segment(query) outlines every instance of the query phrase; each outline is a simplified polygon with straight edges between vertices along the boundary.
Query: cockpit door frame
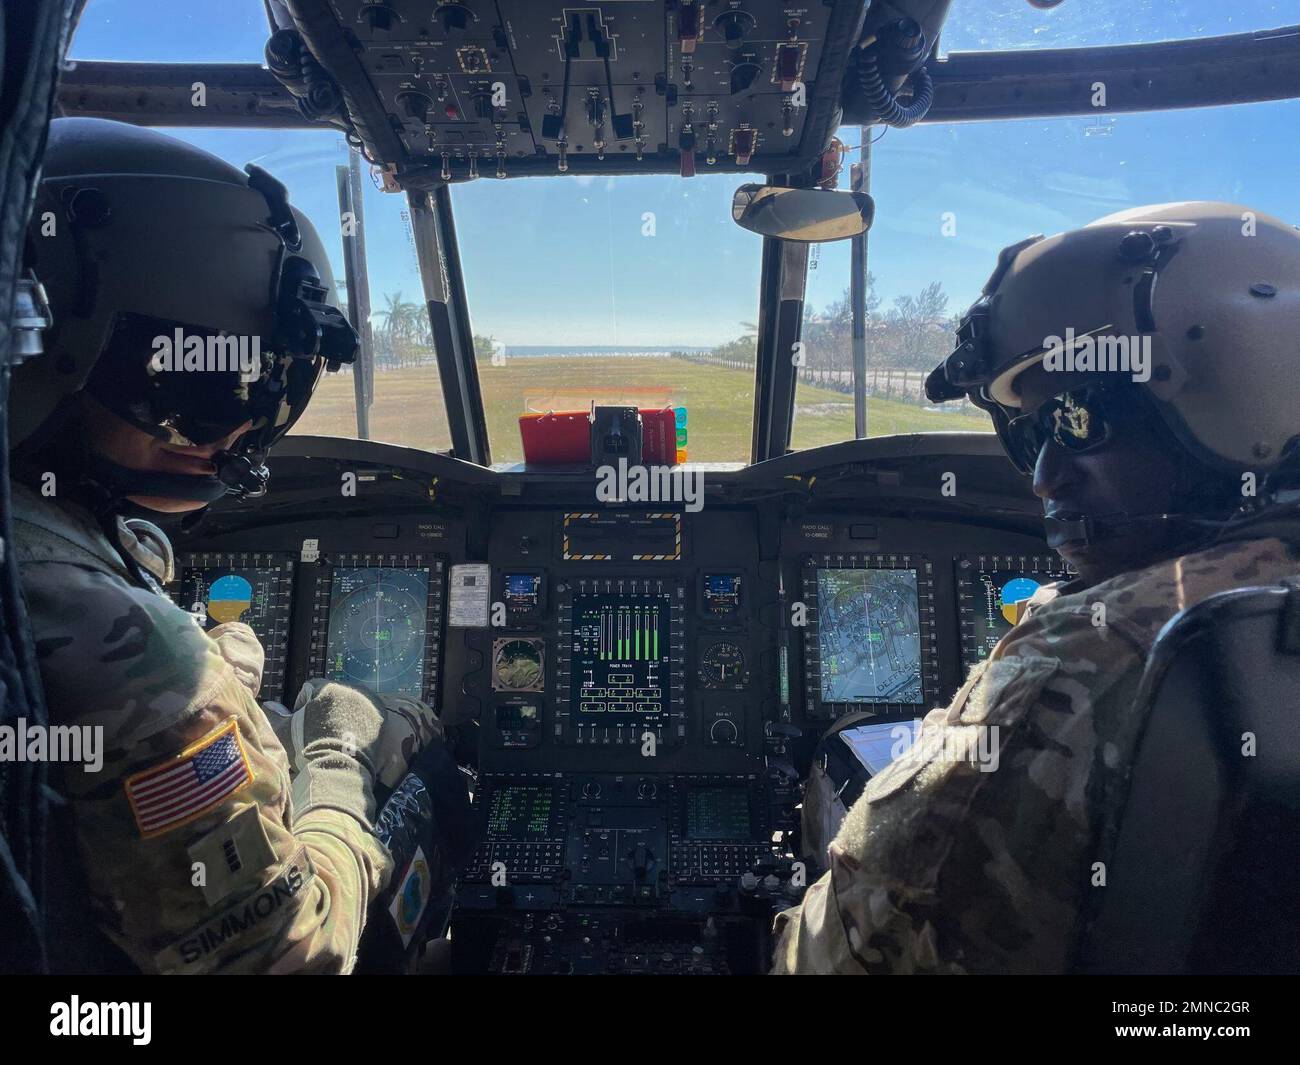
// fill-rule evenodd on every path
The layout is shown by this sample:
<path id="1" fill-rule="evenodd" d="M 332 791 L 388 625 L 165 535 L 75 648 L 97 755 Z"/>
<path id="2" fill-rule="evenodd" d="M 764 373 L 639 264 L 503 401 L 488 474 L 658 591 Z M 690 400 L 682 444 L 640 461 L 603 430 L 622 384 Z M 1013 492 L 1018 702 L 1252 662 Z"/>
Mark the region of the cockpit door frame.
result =
<path id="1" fill-rule="evenodd" d="M 449 188 L 444 184 L 428 192 L 411 190 L 407 195 L 422 284 L 440 376 L 453 453 L 457 457 L 486 467 L 491 464 L 485 413 L 475 357 L 474 345 Z"/>

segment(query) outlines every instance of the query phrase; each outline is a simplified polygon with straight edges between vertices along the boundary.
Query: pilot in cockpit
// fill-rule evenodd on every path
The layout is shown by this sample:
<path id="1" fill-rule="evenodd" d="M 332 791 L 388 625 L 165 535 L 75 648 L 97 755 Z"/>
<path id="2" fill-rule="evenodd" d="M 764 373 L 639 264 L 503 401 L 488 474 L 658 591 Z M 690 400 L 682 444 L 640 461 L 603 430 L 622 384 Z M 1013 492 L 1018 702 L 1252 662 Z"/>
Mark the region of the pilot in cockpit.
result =
<path id="1" fill-rule="evenodd" d="M 368 906 L 392 873 L 392 857 L 375 833 L 376 789 L 402 781 L 412 759 L 442 734 L 434 711 L 413 699 L 375 696 L 358 685 L 310 681 L 278 730 L 257 700 L 265 655 L 250 626 L 181 610 L 160 593 L 173 565 L 170 544 L 160 525 L 194 515 L 229 492 L 257 495 L 265 488 L 265 450 L 300 417 L 326 364 L 350 360 L 356 336 L 337 308 L 325 250 L 310 223 L 287 205 L 283 187 L 255 166 L 242 173 L 208 153 L 152 131 L 95 119 L 55 119 L 28 237 L 28 260 L 47 290 L 55 324 L 43 355 L 15 371 L 12 422 L 15 543 L 51 724 L 78 729 L 94 759 L 61 765 L 46 884 L 52 927 L 88 930 L 87 910 L 103 936 L 63 934 L 51 942 L 53 972 L 346 972 L 352 968 Z"/>
<path id="2" fill-rule="evenodd" d="M 991 415 L 1004 448 L 1043 503 L 1049 542 L 1077 572 L 1077 579 L 1040 589 L 1016 625 L 969 677 L 949 707 L 931 712 L 911 750 L 870 781 L 827 848 L 829 871 L 810 888 L 800 906 L 778 915 L 774 971 L 781 973 L 1046 973 L 1069 967 L 1091 892 L 1105 890 L 1099 843 L 1116 816 L 1121 787 L 1143 724 L 1132 707 L 1144 664 L 1158 632 L 1177 612 L 1217 592 L 1300 574 L 1300 525 L 1291 501 L 1298 467 L 1296 338 L 1300 333 L 1300 231 L 1273 217 L 1224 203 L 1186 202 L 1133 209 L 1049 238 L 1035 237 L 1004 250 L 983 294 L 962 321 L 956 350 L 931 376 L 926 388 L 933 401 L 968 397 Z M 997 757 L 982 764 L 971 756 L 980 730 L 991 734 Z"/>

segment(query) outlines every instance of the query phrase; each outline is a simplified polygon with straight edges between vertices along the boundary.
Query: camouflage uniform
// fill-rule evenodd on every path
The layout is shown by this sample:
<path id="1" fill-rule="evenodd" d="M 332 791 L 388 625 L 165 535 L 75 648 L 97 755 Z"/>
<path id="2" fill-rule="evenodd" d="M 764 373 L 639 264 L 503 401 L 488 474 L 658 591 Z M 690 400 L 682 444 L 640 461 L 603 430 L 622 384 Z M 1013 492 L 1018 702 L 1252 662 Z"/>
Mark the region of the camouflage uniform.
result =
<path id="1" fill-rule="evenodd" d="M 391 858 L 369 831 L 376 813 L 372 784 L 383 742 L 333 755 L 331 768 L 356 785 L 354 803 L 310 802 L 293 810 L 289 761 L 256 697 L 264 654 L 248 625 L 228 622 L 206 635 L 190 615 L 145 586 L 110 544 L 96 520 L 79 506 L 45 500 L 18 483 L 13 484 L 16 549 L 52 725 L 101 726 L 103 767 L 87 773 L 80 764 L 59 766 L 52 776 L 67 799 L 94 922 L 137 966 L 145 972 L 349 972 L 369 903 L 391 875 Z M 141 780 L 180 764 L 189 752 L 209 750 L 219 738 L 242 763 L 231 764 L 239 788 L 183 822 L 156 830 L 140 806 Z M 115 519 L 123 550 L 160 584 L 171 576 L 171 546 L 153 525 Z M 54 928 L 54 935 L 76 935 L 77 930 Z"/>
<path id="2" fill-rule="evenodd" d="M 1179 611 L 1220 590 L 1279 581 L 1300 571 L 1300 561 L 1277 539 L 1265 539 L 1219 545 L 1081 590 L 1062 584 L 1041 589 L 1020 622 L 970 676 L 949 707 L 929 713 L 918 739 L 917 758 L 903 757 L 870 781 L 829 847 L 829 872 L 809 888 L 800 906 L 777 915 L 775 973 L 1039 973 L 1064 971 L 1072 962 L 1081 908 L 1093 887 L 1100 823 L 1115 812 L 1122 776 L 1134 753 L 1140 722 L 1130 711 L 1147 655 L 1161 627 Z M 997 770 L 985 773 L 953 755 L 974 748 L 979 726 L 996 725 Z"/>

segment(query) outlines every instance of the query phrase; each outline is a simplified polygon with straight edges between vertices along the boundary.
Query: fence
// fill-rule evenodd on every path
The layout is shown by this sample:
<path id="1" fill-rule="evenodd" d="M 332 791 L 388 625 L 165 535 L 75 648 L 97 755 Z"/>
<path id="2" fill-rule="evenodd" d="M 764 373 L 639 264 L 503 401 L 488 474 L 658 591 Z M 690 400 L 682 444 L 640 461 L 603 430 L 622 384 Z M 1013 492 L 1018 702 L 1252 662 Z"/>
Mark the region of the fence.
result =
<path id="1" fill-rule="evenodd" d="M 868 369 L 866 376 L 866 392 L 872 396 L 927 405 L 923 386 L 929 373 L 924 371 L 885 367 Z M 800 382 L 809 386 L 852 395 L 853 391 L 853 370 L 808 366 L 799 368 L 798 377 Z M 699 353 L 676 353 L 676 357 L 683 358 L 693 362 L 753 372 L 753 361 L 730 359 L 709 352 Z M 963 400 L 961 406 L 964 411 L 973 409 L 968 400 Z"/>

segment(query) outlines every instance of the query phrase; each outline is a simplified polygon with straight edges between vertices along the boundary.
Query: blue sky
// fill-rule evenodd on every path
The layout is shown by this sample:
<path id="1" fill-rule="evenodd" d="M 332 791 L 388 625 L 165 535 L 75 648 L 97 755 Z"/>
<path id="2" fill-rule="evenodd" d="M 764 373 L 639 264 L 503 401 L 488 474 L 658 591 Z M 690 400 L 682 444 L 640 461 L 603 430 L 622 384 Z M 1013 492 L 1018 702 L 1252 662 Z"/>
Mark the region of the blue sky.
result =
<path id="1" fill-rule="evenodd" d="M 991 270 L 998 249 L 1033 232 L 1057 232 L 1126 206 L 1180 199 L 1226 199 L 1297 221 L 1300 103 L 1290 101 L 1194 111 L 1057 120 L 938 125 L 888 131 L 874 148 L 872 190 L 878 210 L 870 241 L 870 266 L 885 301 L 941 280 L 956 310 L 972 299 Z M 685 181 L 671 177 L 484 179 L 453 191 L 474 327 L 511 344 L 709 345 L 731 339 L 756 316 L 759 240 L 731 224 L 727 207 L 738 177 L 718 175 Z M 1067 0 L 1054 11 L 1038 11 L 1021 0 L 955 0 L 941 44 L 945 52 L 992 48 L 1078 46 L 1237 32 L 1295 22 L 1294 4 L 1276 0 Z M 259 61 L 266 32 L 260 0 L 183 0 L 165 9 L 142 0 L 90 0 L 71 52 L 74 59 Z M 314 219 L 338 261 L 334 166 L 347 161 L 341 138 L 330 132 L 213 130 L 182 134 L 237 164 L 255 160 L 287 183 L 295 203 Z M 401 213 L 405 200 L 368 187 L 366 202 L 372 301 L 378 308 L 386 291 L 418 299 L 419 277 Z M 808 298 L 820 308 L 848 284 L 847 243 L 821 247 Z M 956 236 L 941 232 L 946 211 L 954 216 Z M 857 144 L 857 130 L 844 130 L 844 140 Z"/>

